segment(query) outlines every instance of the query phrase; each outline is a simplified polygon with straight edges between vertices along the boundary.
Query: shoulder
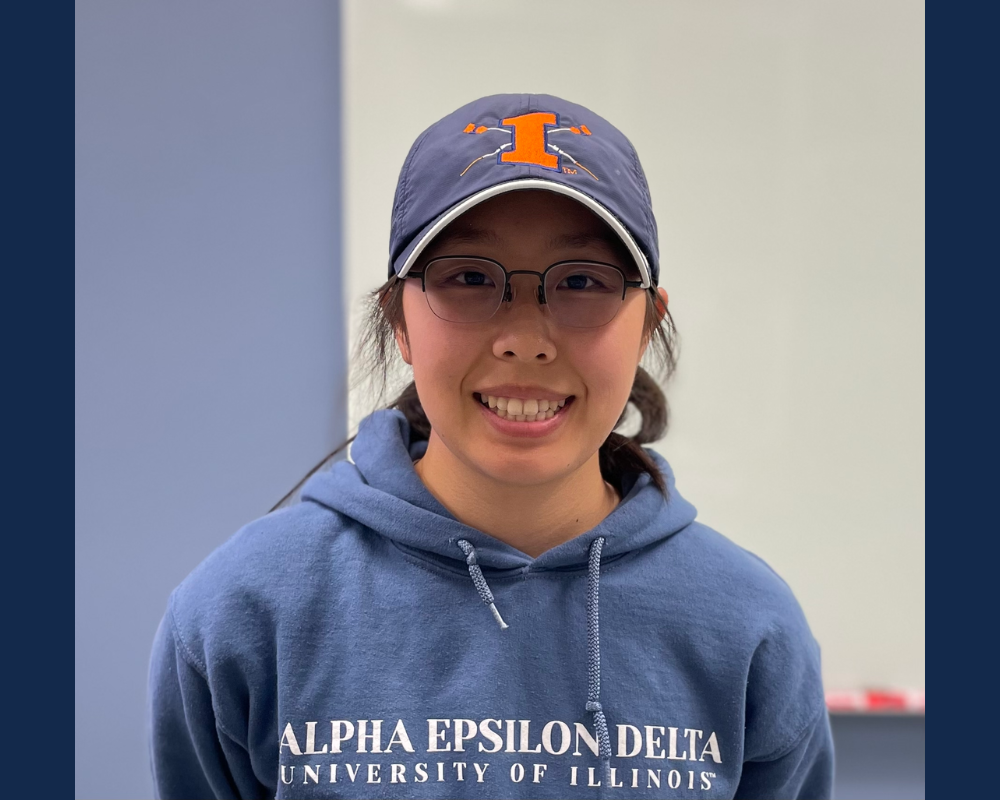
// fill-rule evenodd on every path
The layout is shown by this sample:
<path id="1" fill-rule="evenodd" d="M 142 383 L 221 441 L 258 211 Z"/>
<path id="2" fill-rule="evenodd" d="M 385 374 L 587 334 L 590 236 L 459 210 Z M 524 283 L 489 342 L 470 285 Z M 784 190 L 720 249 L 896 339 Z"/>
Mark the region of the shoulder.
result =
<path id="1" fill-rule="evenodd" d="M 821 676 L 820 650 L 792 588 L 765 561 L 704 524 L 694 522 L 652 548 L 643 581 L 644 587 L 655 587 L 656 604 L 675 644 L 685 652 L 701 654 L 714 671 L 726 673 L 745 686 L 746 742 L 748 757 L 772 757 L 815 721 L 825 708 Z"/>
<path id="2" fill-rule="evenodd" d="M 328 559 L 323 558 L 349 530 L 338 515 L 313 503 L 303 503 L 272 513 L 243 527 L 208 556 L 173 590 L 154 644 L 150 679 L 159 698 L 180 691 L 181 702 L 195 704 L 201 711 L 184 708 L 184 713 L 203 713 L 212 717 L 216 726 L 242 745 L 274 727 L 277 710 L 276 683 L 280 654 L 276 644 L 285 631 L 295 634 L 303 603 L 310 603 L 308 585 L 317 583 L 306 574 Z M 198 700 L 198 686 L 205 689 Z"/>
<path id="3" fill-rule="evenodd" d="M 791 587 L 766 561 L 705 524 L 695 521 L 662 542 L 655 550 L 658 567 L 669 571 L 671 578 L 684 591 L 712 602 L 717 607 L 732 608 L 734 614 L 747 622 L 752 621 L 762 626 L 792 623 L 805 625 L 805 618 Z"/>
<path id="4" fill-rule="evenodd" d="M 825 705 L 822 683 L 820 649 L 793 590 L 783 578 L 761 558 L 705 525 L 695 523 L 676 537 L 675 556 L 688 568 L 685 572 L 690 590 L 704 597 L 719 631 L 735 639 L 744 638 L 746 690 L 746 745 L 748 759 L 773 758 L 781 754 L 824 713 Z"/>
<path id="5" fill-rule="evenodd" d="M 209 669 L 210 663 L 242 648 L 249 651 L 273 637 L 281 616 L 294 615 L 296 607 L 308 601 L 309 587 L 318 575 L 329 571 L 331 564 L 337 562 L 335 552 L 352 533 L 352 526 L 337 513 L 313 503 L 303 502 L 267 515 L 244 526 L 200 563 L 174 590 L 169 601 L 167 615 L 178 645 L 196 668 L 203 672 Z"/>

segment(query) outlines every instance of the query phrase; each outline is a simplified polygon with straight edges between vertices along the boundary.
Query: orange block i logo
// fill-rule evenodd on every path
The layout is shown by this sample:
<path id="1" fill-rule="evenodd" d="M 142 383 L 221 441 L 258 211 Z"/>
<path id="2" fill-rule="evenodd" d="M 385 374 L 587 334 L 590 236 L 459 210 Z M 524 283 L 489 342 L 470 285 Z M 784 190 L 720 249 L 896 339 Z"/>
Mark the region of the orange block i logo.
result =
<path id="1" fill-rule="evenodd" d="M 461 172 L 462 177 L 477 163 L 492 156 L 498 156 L 497 164 L 519 164 L 532 165 L 573 175 L 578 174 L 578 170 L 560 163 L 560 157 L 564 157 L 596 181 L 598 177 L 567 152 L 548 140 L 551 135 L 565 132 L 574 135 L 592 136 L 586 125 L 560 126 L 556 114 L 549 112 L 533 112 L 502 119 L 499 127 L 470 124 L 465 127 L 464 133 L 478 135 L 493 131 L 510 135 L 510 141 L 502 144 L 494 150 L 476 158 Z"/>
<path id="2" fill-rule="evenodd" d="M 500 161 L 506 163 L 532 164 L 550 169 L 559 169 L 559 156 L 546 151 L 546 127 L 555 127 L 557 120 L 555 113 L 535 112 L 514 117 L 509 117 L 502 120 L 501 125 L 505 127 L 509 126 L 513 128 L 512 139 L 512 149 L 501 153 Z"/>

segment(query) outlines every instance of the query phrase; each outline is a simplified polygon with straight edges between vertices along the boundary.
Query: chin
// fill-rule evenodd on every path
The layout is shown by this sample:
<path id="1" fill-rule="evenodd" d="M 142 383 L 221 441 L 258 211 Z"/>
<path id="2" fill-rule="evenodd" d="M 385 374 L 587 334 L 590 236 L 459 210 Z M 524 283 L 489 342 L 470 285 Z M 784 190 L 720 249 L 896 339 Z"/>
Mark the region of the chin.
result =
<path id="1" fill-rule="evenodd" d="M 477 464 L 477 468 L 491 479 L 499 483 L 508 485 L 528 488 L 556 481 L 566 476 L 568 470 L 562 469 L 557 469 L 554 465 L 525 460 L 505 460 L 505 461 Z"/>
<path id="2" fill-rule="evenodd" d="M 463 453 L 463 460 L 482 474 L 497 482 L 514 486 L 531 487 L 560 480 L 570 475 L 588 460 L 581 453 L 565 453 L 556 448 L 537 448 L 533 450 L 518 448 L 499 448 L 494 444 L 484 442 L 482 446 Z"/>

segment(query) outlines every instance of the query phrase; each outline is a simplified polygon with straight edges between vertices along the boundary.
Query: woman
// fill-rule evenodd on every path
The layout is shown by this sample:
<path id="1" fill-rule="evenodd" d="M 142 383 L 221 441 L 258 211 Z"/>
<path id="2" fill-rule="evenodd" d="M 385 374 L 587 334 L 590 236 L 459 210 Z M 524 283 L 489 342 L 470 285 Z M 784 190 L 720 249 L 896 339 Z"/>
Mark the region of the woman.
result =
<path id="1" fill-rule="evenodd" d="M 156 786 L 161 797 L 830 797 L 833 752 L 821 685 L 818 647 L 789 588 L 764 563 L 697 521 L 662 457 L 641 447 L 666 429 L 666 401 L 639 362 L 651 347 L 668 373 L 673 363 L 672 328 L 659 276 L 656 228 L 644 175 L 629 141 L 609 123 L 582 107 L 551 96 L 503 95 L 475 100 L 419 136 L 403 165 L 393 208 L 388 282 L 376 293 L 363 349 L 377 373 L 395 346 L 415 380 L 394 405 L 363 420 L 347 460 L 311 477 L 298 502 L 247 526 L 200 565 L 173 594 L 156 639 L 151 668 L 151 748 Z M 614 432 L 630 399 L 643 419 L 631 440 Z"/>

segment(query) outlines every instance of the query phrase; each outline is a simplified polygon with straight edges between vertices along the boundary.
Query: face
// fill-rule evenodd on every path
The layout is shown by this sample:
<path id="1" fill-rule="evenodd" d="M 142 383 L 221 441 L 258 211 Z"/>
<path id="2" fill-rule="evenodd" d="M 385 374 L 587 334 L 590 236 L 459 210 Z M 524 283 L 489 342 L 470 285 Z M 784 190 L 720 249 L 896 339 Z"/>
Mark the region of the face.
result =
<path id="1" fill-rule="evenodd" d="M 504 302 L 491 319 L 477 324 L 444 321 L 432 312 L 418 278 L 405 280 L 403 303 L 406 331 L 396 334 L 403 358 L 412 366 L 417 390 L 433 433 L 459 462 L 484 476 L 509 484 L 539 484 L 561 480 L 593 459 L 624 409 L 644 347 L 645 290 L 629 288 L 617 316 L 599 328 L 561 327 L 537 298 L 538 278 L 532 275 L 511 276 L 512 302 Z M 613 232 L 585 207 L 567 197 L 543 191 L 516 191 L 501 195 L 472 208 L 439 235 L 413 268 L 418 273 L 432 259 L 448 255 L 479 256 L 500 262 L 508 271 L 527 270 L 540 273 L 556 262 L 571 260 L 597 261 L 621 267 L 630 281 L 639 278 L 630 255 Z M 534 412 L 535 421 L 518 421 L 515 416 L 529 417 Z"/>

